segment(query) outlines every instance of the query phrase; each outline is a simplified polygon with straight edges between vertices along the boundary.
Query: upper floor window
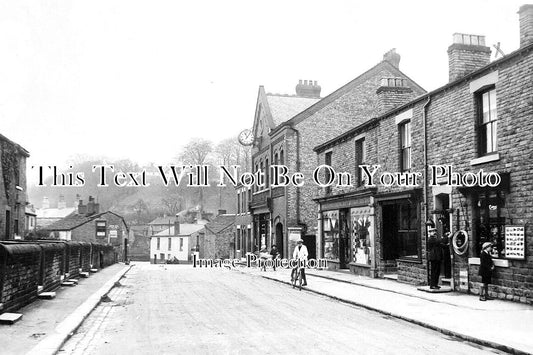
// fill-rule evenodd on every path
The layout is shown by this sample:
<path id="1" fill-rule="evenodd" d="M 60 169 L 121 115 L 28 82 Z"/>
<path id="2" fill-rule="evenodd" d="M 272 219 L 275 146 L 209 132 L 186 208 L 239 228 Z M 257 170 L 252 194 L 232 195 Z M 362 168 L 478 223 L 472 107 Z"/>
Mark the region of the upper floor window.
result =
<path id="1" fill-rule="evenodd" d="M 279 154 L 279 163 L 280 165 L 284 165 L 284 152 L 282 149 Z"/>
<path id="2" fill-rule="evenodd" d="M 325 165 L 331 166 L 332 164 L 332 152 L 330 151 L 325 153 Z M 323 181 L 328 182 L 332 178 L 330 169 L 326 169 L 325 172 L 325 180 Z M 327 186 L 325 189 L 326 194 L 329 194 L 331 191 L 331 186 Z"/>
<path id="3" fill-rule="evenodd" d="M 365 140 L 366 139 L 362 138 L 355 142 L 356 165 L 357 182 L 357 186 L 361 186 L 362 184 L 362 177 L 361 170 L 358 166 L 363 165 L 366 160 L 366 147 Z"/>
<path id="4" fill-rule="evenodd" d="M 479 151 L 480 155 L 492 153 L 497 151 L 497 123 L 496 94 L 495 87 L 479 94 L 478 98 L 479 118 L 479 128 L 478 132 L 479 144 Z"/>
<path id="5" fill-rule="evenodd" d="M 407 121 L 400 125 L 400 137 L 401 159 L 401 171 L 408 171 L 411 167 L 411 121 Z"/>

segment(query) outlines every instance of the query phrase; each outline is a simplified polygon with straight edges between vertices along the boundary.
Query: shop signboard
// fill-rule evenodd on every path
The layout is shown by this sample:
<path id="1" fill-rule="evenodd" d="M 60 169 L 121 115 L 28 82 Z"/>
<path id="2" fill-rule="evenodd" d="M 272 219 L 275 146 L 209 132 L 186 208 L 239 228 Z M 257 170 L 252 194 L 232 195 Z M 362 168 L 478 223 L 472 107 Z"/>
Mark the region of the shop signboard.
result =
<path id="1" fill-rule="evenodd" d="M 516 225 L 506 225 L 505 228 L 505 259 L 514 259 L 525 260 L 525 227 Z"/>

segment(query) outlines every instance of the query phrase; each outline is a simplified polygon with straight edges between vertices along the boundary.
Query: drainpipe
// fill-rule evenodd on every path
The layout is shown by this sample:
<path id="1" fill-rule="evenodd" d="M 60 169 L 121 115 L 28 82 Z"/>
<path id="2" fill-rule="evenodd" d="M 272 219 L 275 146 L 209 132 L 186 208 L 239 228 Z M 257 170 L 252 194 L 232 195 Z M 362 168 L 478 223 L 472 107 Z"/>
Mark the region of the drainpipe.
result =
<path id="1" fill-rule="evenodd" d="M 427 178 L 428 170 L 427 145 L 427 109 L 429 105 L 431 100 L 431 96 L 428 96 L 427 100 L 423 107 L 422 117 L 423 123 L 423 141 L 424 147 L 423 151 L 424 167 L 424 178 L 423 193 L 424 215 L 425 236 L 426 248 L 426 259 L 427 279 L 428 285 L 430 282 L 430 270 L 429 265 L 427 245 L 428 239 L 428 229 L 427 222 L 429 217 L 428 210 L 428 203 L 427 194 L 428 188 L 427 184 L 428 180 Z"/>
<path id="2" fill-rule="evenodd" d="M 299 155 L 300 147 L 300 138 L 299 131 L 293 127 L 291 126 L 290 125 L 290 129 L 295 132 L 296 136 L 296 171 L 300 173 L 300 153 Z M 296 188 L 296 219 L 297 225 L 300 225 L 300 192 L 298 187 L 294 187 Z"/>

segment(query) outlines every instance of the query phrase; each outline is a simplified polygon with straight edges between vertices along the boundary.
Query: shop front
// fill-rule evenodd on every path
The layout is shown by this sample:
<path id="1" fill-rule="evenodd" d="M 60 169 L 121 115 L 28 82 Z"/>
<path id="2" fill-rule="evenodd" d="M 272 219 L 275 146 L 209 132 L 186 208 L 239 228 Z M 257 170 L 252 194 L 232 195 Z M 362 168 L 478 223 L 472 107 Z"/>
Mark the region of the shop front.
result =
<path id="1" fill-rule="evenodd" d="M 393 278 L 403 282 L 418 284 L 426 283 L 427 275 L 427 270 L 422 261 L 421 204 L 419 191 L 412 191 L 392 194 L 384 194 L 376 197 L 379 208 L 379 237 L 377 254 L 379 257 L 376 263 L 379 277 Z"/>
<path id="2" fill-rule="evenodd" d="M 318 200 L 321 208 L 319 215 L 320 240 L 319 245 L 320 251 L 319 256 L 327 260 L 329 269 L 348 269 L 355 274 L 375 277 L 374 227 L 374 209 L 371 204 L 372 198 L 368 195 L 357 198 L 348 198 L 341 200 Z"/>

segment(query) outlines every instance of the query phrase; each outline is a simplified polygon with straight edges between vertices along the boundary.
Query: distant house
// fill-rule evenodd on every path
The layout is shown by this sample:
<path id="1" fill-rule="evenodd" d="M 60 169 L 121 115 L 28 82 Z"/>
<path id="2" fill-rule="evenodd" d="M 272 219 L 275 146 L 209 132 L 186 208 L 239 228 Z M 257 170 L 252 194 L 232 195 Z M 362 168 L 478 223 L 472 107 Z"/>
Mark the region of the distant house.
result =
<path id="1" fill-rule="evenodd" d="M 0 134 L 0 154 L 1 158 L 0 167 L 0 240 L 18 239 L 25 235 L 25 225 L 24 221 L 25 215 L 25 208 L 27 199 L 26 188 L 26 159 L 29 155 L 28 151 L 19 145 Z"/>
<path id="2" fill-rule="evenodd" d="M 178 260 L 180 262 L 187 262 L 190 260 L 191 250 L 192 247 L 197 246 L 198 238 L 204 229 L 204 224 L 182 224 L 176 221 L 174 225 L 155 234 L 150 237 L 150 263 L 165 263 L 168 261 Z"/>
<path id="3" fill-rule="evenodd" d="M 55 239 L 94 242 L 106 243 L 114 245 L 118 250 L 122 251 L 124 239 L 128 237 L 129 229 L 123 217 L 111 211 L 99 212 L 99 204 L 95 202 L 93 198 L 89 196 L 89 201 L 85 206 L 81 200 L 76 211 L 61 219 L 47 226 L 45 230 L 50 233 L 50 238 Z"/>
<path id="4" fill-rule="evenodd" d="M 29 233 L 34 233 L 36 228 L 36 223 L 37 217 L 35 209 L 32 205 L 29 205 L 25 207 L 25 229 L 26 235 L 31 234 Z"/>
<path id="5" fill-rule="evenodd" d="M 205 225 L 205 234 L 199 236 L 199 258 L 219 259 L 235 258 L 236 215 L 223 213 L 218 215 L 215 219 Z M 222 210 L 219 212 L 226 212 Z"/>
<path id="6" fill-rule="evenodd" d="M 67 207 L 64 197 L 60 194 L 58 203 L 56 208 L 51 208 L 50 203 L 48 197 L 44 197 L 40 208 L 36 210 L 36 215 L 37 223 L 36 227 L 39 229 L 43 229 L 55 222 L 60 220 L 71 214 L 77 210 L 77 204 L 72 207 Z"/>
<path id="7" fill-rule="evenodd" d="M 142 261 L 148 261 L 150 257 L 150 248 L 149 225 L 136 225 L 134 226 L 130 226 L 130 231 L 128 247 L 128 255 L 131 260 Z"/>

